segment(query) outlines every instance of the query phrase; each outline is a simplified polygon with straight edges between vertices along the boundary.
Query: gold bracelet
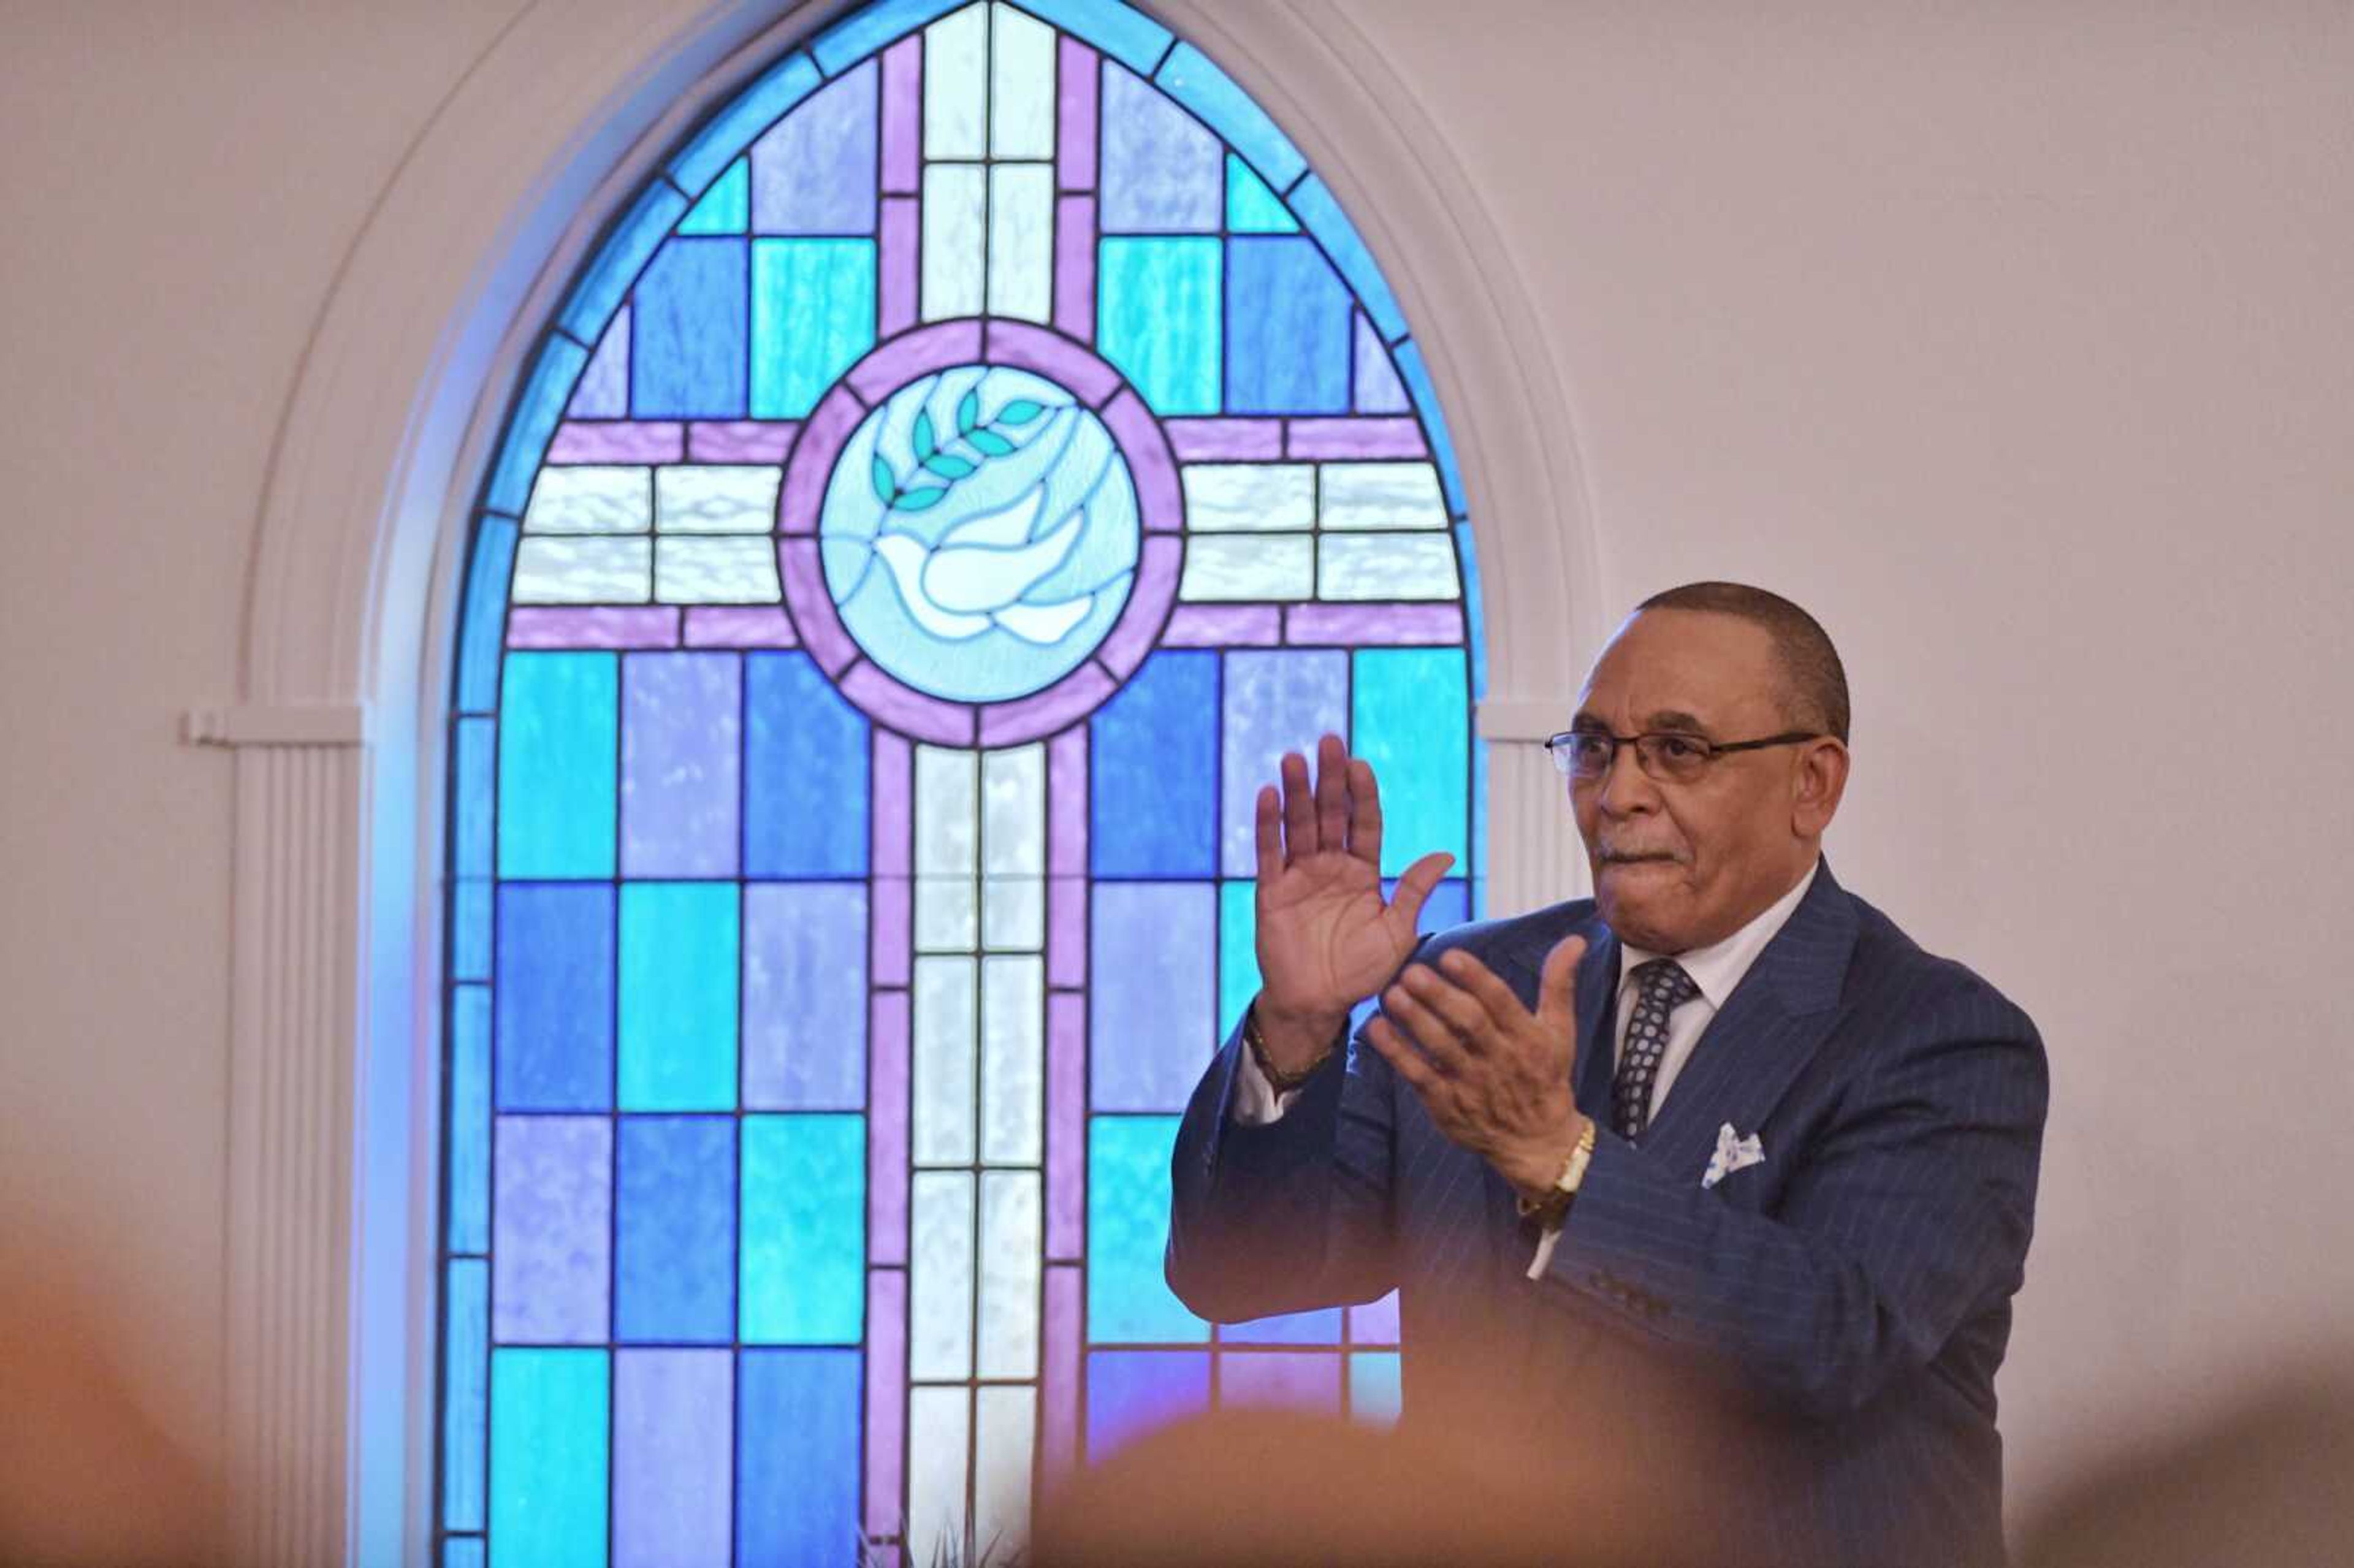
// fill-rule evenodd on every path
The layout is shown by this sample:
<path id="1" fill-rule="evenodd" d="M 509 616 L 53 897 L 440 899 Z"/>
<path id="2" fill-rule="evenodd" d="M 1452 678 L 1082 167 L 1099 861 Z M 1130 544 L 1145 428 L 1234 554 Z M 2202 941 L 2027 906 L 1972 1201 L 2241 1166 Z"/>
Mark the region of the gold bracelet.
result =
<path id="1" fill-rule="evenodd" d="M 1534 1201 L 1516 1196 L 1517 1210 L 1522 1219 L 1535 1219 L 1548 1226 L 1556 1224 L 1566 1213 L 1596 1149 L 1596 1123 L 1590 1118 L 1585 1119 L 1578 1139 L 1565 1160 L 1562 1171 L 1543 1198 Z"/>
<path id="2" fill-rule="evenodd" d="M 1267 1053 L 1264 1038 L 1256 1021 L 1256 1001 L 1246 1008 L 1242 1026 L 1244 1039 L 1260 1073 L 1278 1095 L 1290 1093 L 1308 1082 L 1331 1055 L 1337 1044 L 1328 1044 L 1325 1050 L 1297 1072 L 1287 1074 L 1276 1069 Z"/>

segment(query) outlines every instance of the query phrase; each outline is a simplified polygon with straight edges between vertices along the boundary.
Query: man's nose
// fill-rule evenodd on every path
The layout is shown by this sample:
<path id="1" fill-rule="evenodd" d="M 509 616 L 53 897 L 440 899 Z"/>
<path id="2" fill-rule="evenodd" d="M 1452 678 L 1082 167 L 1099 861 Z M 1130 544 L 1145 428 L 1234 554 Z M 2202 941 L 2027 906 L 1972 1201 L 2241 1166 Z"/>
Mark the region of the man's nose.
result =
<path id="1" fill-rule="evenodd" d="M 1631 744 L 1617 746 L 1609 766 L 1599 781 L 1597 801 L 1603 810 L 1609 815 L 1622 816 L 1656 809 L 1659 801 L 1655 783 L 1641 767 L 1637 747 Z"/>

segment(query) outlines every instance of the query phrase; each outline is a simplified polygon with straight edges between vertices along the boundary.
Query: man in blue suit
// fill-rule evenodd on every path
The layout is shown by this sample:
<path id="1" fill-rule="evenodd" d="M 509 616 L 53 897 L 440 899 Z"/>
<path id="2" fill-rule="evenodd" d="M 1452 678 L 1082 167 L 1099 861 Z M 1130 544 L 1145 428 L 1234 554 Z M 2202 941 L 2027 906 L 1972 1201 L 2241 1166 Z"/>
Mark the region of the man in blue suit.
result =
<path id="1" fill-rule="evenodd" d="M 1564 1477 L 1607 1473 L 1631 1510 L 1649 1495 L 1717 1505 L 1680 1510 L 1681 1546 L 1717 1563 L 1999 1563 L 2001 1469 L 1994 1392 L 2031 1233 L 2048 1079 L 2041 1043 L 2028 1017 L 1962 965 L 1929 955 L 1834 880 L 1819 849 L 1849 776 L 1847 687 L 1836 652 L 1811 616 L 1763 589 L 1709 582 L 1654 596 L 1626 622 L 1593 669 L 1569 730 L 1551 741 L 1588 853 L 1596 897 L 1420 939 L 1414 921 L 1448 858 L 1426 855 L 1381 897 L 1379 789 L 1369 768 L 1326 736 L 1314 771 L 1295 753 L 1257 801 L 1257 942 L 1263 990 L 1193 1095 L 1176 1146 L 1168 1279 L 1193 1310 L 1225 1322 L 1400 1292 L 1407 1425 L 1473 1434 Z M 1552 1547 L 1574 1555 L 1587 1520 L 1566 1517 Z M 1351 1041 L 1351 1008 L 1378 992 L 1380 1006 Z"/>

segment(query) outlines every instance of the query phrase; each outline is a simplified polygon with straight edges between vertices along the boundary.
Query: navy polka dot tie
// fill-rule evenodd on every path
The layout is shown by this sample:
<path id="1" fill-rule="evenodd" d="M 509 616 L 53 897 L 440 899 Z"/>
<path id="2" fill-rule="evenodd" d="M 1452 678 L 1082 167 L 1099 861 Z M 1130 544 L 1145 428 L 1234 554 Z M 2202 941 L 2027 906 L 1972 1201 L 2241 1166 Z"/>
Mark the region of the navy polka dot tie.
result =
<path id="1" fill-rule="evenodd" d="M 1649 1121 L 1652 1088 L 1668 1040 L 1670 1015 L 1678 1006 L 1699 994 L 1697 985 L 1674 959 L 1663 959 L 1645 962 L 1633 971 L 1639 989 L 1617 1064 L 1612 1092 L 1613 1130 L 1630 1142 L 1640 1139 Z"/>

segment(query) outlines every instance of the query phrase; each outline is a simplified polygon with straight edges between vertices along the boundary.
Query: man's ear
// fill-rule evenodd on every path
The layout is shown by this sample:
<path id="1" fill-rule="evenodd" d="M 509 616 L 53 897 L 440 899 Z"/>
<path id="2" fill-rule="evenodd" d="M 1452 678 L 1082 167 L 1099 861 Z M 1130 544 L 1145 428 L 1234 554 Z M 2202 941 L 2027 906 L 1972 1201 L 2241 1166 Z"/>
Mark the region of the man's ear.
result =
<path id="1" fill-rule="evenodd" d="M 1804 745 L 1797 761 L 1793 807 L 1793 830 L 1800 838 L 1819 838 L 1830 823 L 1842 797 L 1850 768 L 1850 755 L 1845 746 L 1834 738 L 1825 737 Z"/>

